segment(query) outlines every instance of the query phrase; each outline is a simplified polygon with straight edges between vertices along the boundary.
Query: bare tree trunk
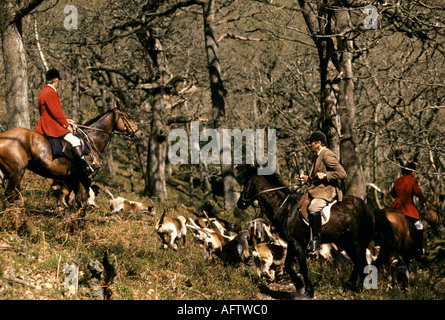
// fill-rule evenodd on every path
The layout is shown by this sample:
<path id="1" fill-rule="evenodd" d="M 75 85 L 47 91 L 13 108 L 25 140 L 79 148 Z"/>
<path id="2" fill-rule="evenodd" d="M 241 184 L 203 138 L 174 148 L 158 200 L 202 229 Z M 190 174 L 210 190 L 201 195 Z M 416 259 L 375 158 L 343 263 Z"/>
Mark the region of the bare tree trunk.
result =
<path id="1" fill-rule="evenodd" d="M 30 128 L 28 97 L 27 63 L 25 49 L 23 44 L 19 22 L 12 22 L 6 25 L 1 34 L 2 40 L 3 55 L 5 68 L 6 90 L 6 102 L 8 110 L 8 117 L 7 122 L 8 128 L 21 127 Z"/>
<path id="2" fill-rule="evenodd" d="M 320 73 L 320 91 L 321 97 L 320 101 L 321 113 L 321 130 L 326 134 L 328 141 L 328 146 L 340 159 L 340 122 L 339 118 L 337 97 L 338 93 L 338 62 L 335 57 L 335 45 L 332 39 L 327 35 L 332 34 L 332 30 L 334 23 L 331 12 L 322 5 L 318 9 L 313 7 L 314 3 L 304 0 L 300 0 L 299 3 L 303 13 L 304 18 L 318 52 Z"/>
<path id="3" fill-rule="evenodd" d="M 148 178 L 145 190 L 146 193 L 151 196 L 158 197 L 159 200 L 164 201 L 167 199 L 166 183 L 165 178 L 165 165 L 167 153 L 167 133 L 162 120 L 162 113 L 165 107 L 166 99 L 164 99 L 163 94 L 158 94 L 155 100 L 152 110 L 153 114 L 151 124 L 151 129 L 149 137 L 148 148 L 147 171 Z"/>
<path id="4" fill-rule="evenodd" d="M 334 34 L 343 34 L 352 28 L 349 12 L 346 7 L 343 11 L 338 8 L 332 10 L 323 5 L 319 6 L 318 10 L 314 9 L 312 2 L 305 0 L 298 0 L 305 20 L 314 42 L 317 47 L 320 60 L 320 84 L 321 94 L 322 128 L 329 140 L 329 146 L 339 157 L 348 175 L 345 184 L 345 193 L 363 198 L 367 195 L 364 176 L 357 150 L 357 138 L 355 124 L 355 112 L 352 61 L 353 40 L 349 39 L 345 36 L 337 36 L 337 49 L 333 40 Z"/>
<path id="5" fill-rule="evenodd" d="M 28 14 L 44 0 L 13 1 L 15 0 L 4 0 L 0 2 L 0 29 L 2 44 L 2 49 L 5 68 L 6 90 L 6 100 L 8 111 L 8 128 L 17 127 L 21 127 L 30 128 L 30 119 L 28 95 L 27 60 L 21 32 L 22 18 Z"/>
<path id="6" fill-rule="evenodd" d="M 151 30 L 144 30 L 138 35 L 141 42 L 143 42 L 153 63 L 156 74 L 156 80 L 160 82 L 161 86 L 154 94 L 153 101 L 151 127 L 148 144 L 147 177 L 145 191 L 148 195 L 156 197 L 161 201 L 167 200 L 167 193 L 165 175 L 165 169 L 167 156 L 168 140 L 167 142 L 168 130 L 164 123 L 163 114 L 167 108 L 168 100 L 165 95 L 164 88 L 171 77 L 169 71 L 167 58 L 164 52 L 160 41 Z"/>
<path id="7" fill-rule="evenodd" d="M 352 62 L 353 40 L 349 39 L 347 33 L 352 29 L 349 11 L 345 8 L 344 10 L 335 10 L 337 32 L 341 34 L 346 34 L 344 37 L 337 37 L 338 43 L 340 74 L 340 79 L 338 97 L 338 106 L 341 117 L 341 133 L 340 150 L 342 163 L 348 176 L 345 180 L 345 189 L 347 194 L 356 196 L 365 199 L 366 195 L 366 188 L 365 181 L 360 159 L 358 153 L 356 127 L 355 121 L 356 117 L 355 113 L 354 92 Z"/>
<path id="8" fill-rule="evenodd" d="M 72 87 L 71 90 L 72 102 L 71 115 L 71 119 L 76 122 L 80 121 L 79 116 L 81 114 L 80 91 L 80 82 L 78 69 L 76 68 L 74 72 L 73 78 L 71 83 Z"/>
<path id="9" fill-rule="evenodd" d="M 209 0 L 203 5 L 204 27 L 205 44 L 207 56 L 207 63 L 209 72 L 212 106 L 212 115 L 214 123 L 214 128 L 221 129 L 225 121 L 225 99 L 226 93 L 221 76 L 220 69 L 220 65 L 218 53 L 218 46 L 214 32 L 214 12 L 215 0 Z M 236 203 L 239 197 L 239 186 L 234 175 L 233 165 L 223 163 L 223 147 L 221 143 L 220 153 L 221 165 L 221 175 L 223 180 L 224 192 L 224 203 L 225 209 L 232 209 L 236 207 Z"/>

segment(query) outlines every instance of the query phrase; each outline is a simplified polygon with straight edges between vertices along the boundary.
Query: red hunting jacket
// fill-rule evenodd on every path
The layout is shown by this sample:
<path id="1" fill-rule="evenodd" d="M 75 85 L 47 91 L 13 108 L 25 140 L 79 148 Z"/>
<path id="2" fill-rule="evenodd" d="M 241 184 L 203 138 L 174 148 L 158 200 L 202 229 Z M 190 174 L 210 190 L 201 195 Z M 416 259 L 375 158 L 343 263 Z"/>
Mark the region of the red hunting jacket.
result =
<path id="1" fill-rule="evenodd" d="M 59 96 L 55 89 L 48 85 L 45 85 L 40 94 L 38 100 L 38 104 L 40 116 L 36 130 L 38 132 L 47 136 L 54 137 L 60 137 L 65 135 L 71 131 L 68 128 L 69 124 L 63 112 Z"/>
<path id="2" fill-rule="evenodd" d="M 418 182 L 415 178 L 408 174 L 403 176 L 399 178 L 394 182 L 394 186 L 391 192 L 391 194 L 395 199 L 391 206 L 393 208 L 401 210 L 405 215 L 416 219 L 420 219 L 419 213 L 414 205 L 413 200 L 414 195 L 423 203 L 427 202 L 419 186 Z"/>

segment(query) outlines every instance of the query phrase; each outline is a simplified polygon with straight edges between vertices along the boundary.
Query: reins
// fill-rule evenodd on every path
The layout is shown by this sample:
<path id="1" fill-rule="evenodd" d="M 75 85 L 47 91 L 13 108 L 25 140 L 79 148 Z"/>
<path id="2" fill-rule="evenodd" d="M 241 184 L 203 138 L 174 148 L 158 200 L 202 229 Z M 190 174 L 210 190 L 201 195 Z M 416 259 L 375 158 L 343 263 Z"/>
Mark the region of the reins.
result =
<path id="1" fill-rule="evenodd" d="M 108 133 L 110 135 L 111 135 L 115 132 L 112 131 L 110 132 L 106 130 L 92 127 L 91 126 L 87 126 L 78 124 L 75 124 L 76 127 L 87 129 L 103 132 Z"/>
<path id="2" fill-rule="evenodd" d="M 242 200 L 246 203 L 249 203 L 255 199 L 258 196 L 265 193 L 276 191 L 284 189 L 291 189 L 293 193 L 297 191 L 309 183 L 311 179 L 308 179 L 307 181 L 300 185 L 296 185 L 284 186 L 274 188 L 263 190 L 259 192 L 253 196 L 246 200 L 244 199 Z M 287 200 L 290 194 L 289 194 L 283 202 L 280 207 L 281 208 Z"/>
<path id="3" fill-rule="evenodd" d="M 120 109 L 114 109 L 117 111 L 119 116 L 123 122 L 125 127 L 126 132 L 121 132 L 113 130 L 111 131 L 106 130 L 90 126 L 78 124 L 73 124 L 74 131 L 80 131 L 84 137 L 86 141 L 90 144 L 91 148 L 95 151 L 101 160 L 101 164 L 103 162 L 103 158 L 96 145 L 82 129 L 92 130 L 109 134 L 111 136 L 114 134 L 128 135 L 132 139 L 135 135 L 135 134 L 139 129 L 135 131 L 132 129 L 130 124 L 128 120 L 124 115 Z M 109 112 L 107 112 L 96 121 L 98 122 L 106 116 Z M 110 110 L 110 113 L 112 111 L 114 110 Z"/>
<path id="4" fill-rule="evenodd" d="M 123 114 L 121 110 L 117 109 L 116 109 L 120 118 L 121 118 L 124 124 L 126 131 L 127 132 L 121 132 L 112 130 L 111 132 L 107 130 L 79 124 L 75 124 L 75 126 L 80 128 L 97 131 L 102 132 L 104 132 L 110 135 L 115 134 L 122 135 L 126 135 L 130 137 L 134 137 L 136 132 L 139 130 L 134 131 L 131 127 L 128 120 Z M 108 114 L 108 112 L 105 114 L 99 119 L 97 121 L 101 120 L 104 117 Z"/>

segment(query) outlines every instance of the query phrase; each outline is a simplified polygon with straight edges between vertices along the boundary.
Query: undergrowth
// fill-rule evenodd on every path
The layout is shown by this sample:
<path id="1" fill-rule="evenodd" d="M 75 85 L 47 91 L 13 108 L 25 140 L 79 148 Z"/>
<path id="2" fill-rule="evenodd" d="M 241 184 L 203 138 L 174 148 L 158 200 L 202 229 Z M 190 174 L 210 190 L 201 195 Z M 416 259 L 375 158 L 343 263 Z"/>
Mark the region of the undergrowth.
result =
<path id="1" fill-rule="evenodd" d="M 178 200 L 173 197 L 165 204 L 133 193 L 116 192 L 129 199 L 155 204 L 156 216 L 137 214 L 128 216 L 110 213 L 107 194 L 103 193 L 96 199 L 98 207 L 88 212 L 85 230 L 73 229 L 64 211 L 60 211 L 50 192 L 50 181 L 28 173 L 23 181 L 21 199 L 11 206 L 2 197 L 0 212 L 0 299 L 66 299 L 81 300 L 94 299 L 90 285 L 91 273 L 87 266 L 90 260 L 102 261 L 104 254 L 108 252 L 108 260 L 116 267 L 117 275 L 110 287 L 111 299 L 120 300 L 223 300 L 288 299 L 293 297 L 294 288 L 287 276 L 280 278 L 277 285 L 258 278 L 252 265 L 229 266 L 218 260 L 211 262 L 205 260 L 203 248 L 195 244 L 189 232 L 186 247 L 176 251 L 162 249 L 160 239 L 153 229 L 164 209 L 172 216 L 182 215 L 194 218 L 193 214 L 184 205 L 184 199 Z M 353 292 L 343 289 L 351 271 L 351 266 L 333 267 L 325 262 L 309 260 L 310 275 L 313 281 L 317 299 L 341 300 L 362 299 L 382 300 L 401 299 L 425 299 L 442 300 L 445 296 L 444 271 L 445 241 L 435 237 L 429 244 L 430 257 L 436 266 L 433 283 L 428 283 L 428 271 L 416 262 L 411 263 L 410 288 L 406 291 L 392 286 L 388 275 L 383 270 L 379 273 L 378 288 Z M 79 271 L 79 286 L 77 291 L 66 289 L 64 283 L 66 276 L 64 270 L 68 263 L 76 263 Z M 225 213 L 224 219 L 235 220 L 245 226 L 252 214 L 236 215 Z M 288 293 L 280 294 L 281 287 Z"/>

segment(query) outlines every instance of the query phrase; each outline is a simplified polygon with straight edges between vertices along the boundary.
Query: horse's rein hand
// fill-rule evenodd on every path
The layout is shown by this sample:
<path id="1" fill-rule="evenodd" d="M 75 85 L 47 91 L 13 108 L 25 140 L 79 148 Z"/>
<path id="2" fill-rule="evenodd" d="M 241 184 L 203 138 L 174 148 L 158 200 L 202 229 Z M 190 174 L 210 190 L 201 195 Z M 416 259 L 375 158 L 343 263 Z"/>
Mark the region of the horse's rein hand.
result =
<path id="1" fill-rule="evenodd" d="M 70 126 L 70 131 L 74 134 L 77 132 L 78 128 L 76 124 L 77 123 L 72 122 L 71 124 L 70 122 L 69 128 Z"/>

